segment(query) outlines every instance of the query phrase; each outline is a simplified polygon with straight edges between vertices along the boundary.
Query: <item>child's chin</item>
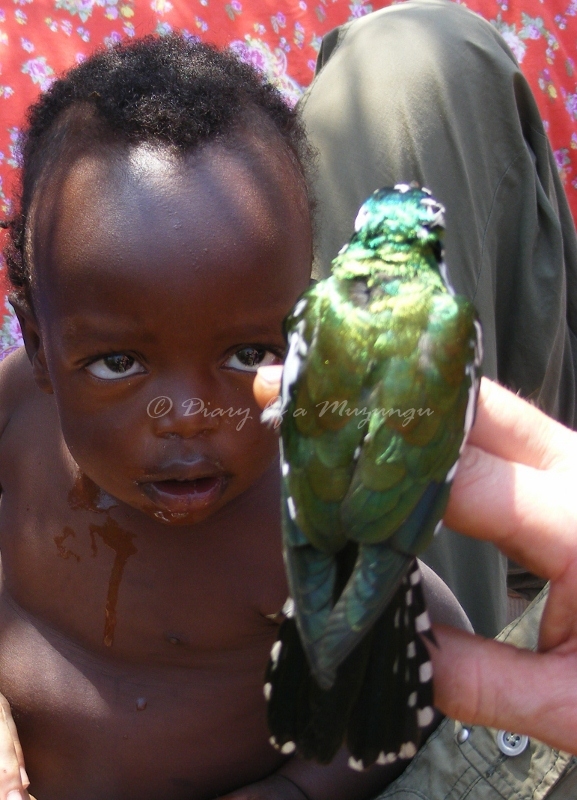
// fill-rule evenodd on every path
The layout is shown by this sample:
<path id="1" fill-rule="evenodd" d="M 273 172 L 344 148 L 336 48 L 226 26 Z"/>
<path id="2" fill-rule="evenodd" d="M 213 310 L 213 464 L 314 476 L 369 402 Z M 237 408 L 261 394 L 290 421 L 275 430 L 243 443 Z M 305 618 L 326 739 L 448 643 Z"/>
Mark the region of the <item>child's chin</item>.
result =
<path id="1" fill-rule="evenodd" d="M 189 526 L 197 524 L 201 522 L 213 514 L 218 509 L 214 508 L 207 509 L 202 512 L 189 513 L 181 512 L 171 512 L 155 507 L 149 506 L 141 509 L 147 516 L 164 525 L 172 527 L 175 526 Z"/>
<path id="2" fill-rule="evenodd" d="M 223 476 L 192 481 L 160 481 L 141 484 L 140 488 L 144 495 L 152 502 L 144 505 L 143 511 L 149 516 L 162 523 L 173 525 L 189 525 L 199 522 L 212 514 L 220 507 L 222 498 L 228 485 L 228 480 Z"/>

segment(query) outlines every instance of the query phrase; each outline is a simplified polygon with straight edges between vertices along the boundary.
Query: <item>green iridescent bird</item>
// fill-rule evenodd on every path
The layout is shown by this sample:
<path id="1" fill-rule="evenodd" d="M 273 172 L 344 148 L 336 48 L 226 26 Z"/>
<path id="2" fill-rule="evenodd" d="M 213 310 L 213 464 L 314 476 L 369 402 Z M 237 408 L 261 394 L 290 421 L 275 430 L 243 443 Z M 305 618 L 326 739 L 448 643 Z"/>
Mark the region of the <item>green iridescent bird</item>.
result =
<path id="1" fill-rule="evenodd" d="M 303 756 L 327 763 L 345 743 L 351 755 L 349 765 L 358 769 L 414 756 L 425 728 L 433 721 L 431 664 L 421 635 L 432 637 L 415 556 L 426 548 L 440 523 L 463 442 L 474 418 L 480 374 L 481 332 L 473 304 L 451 290 L 442 258 L 443 209 L 426 190 L 404 185 L 375 192 L 359 210 L 353 237 L 334 260 L 331 277 L 312 286 L 299 300 L 286 321 L 288 348 L 279 403 L 263 417 L 282 419 L 283 530 L 284 552 L 291 597 L 267 670 L 265 687 L 272 744 L 287 754 L 298 748 Z"/>

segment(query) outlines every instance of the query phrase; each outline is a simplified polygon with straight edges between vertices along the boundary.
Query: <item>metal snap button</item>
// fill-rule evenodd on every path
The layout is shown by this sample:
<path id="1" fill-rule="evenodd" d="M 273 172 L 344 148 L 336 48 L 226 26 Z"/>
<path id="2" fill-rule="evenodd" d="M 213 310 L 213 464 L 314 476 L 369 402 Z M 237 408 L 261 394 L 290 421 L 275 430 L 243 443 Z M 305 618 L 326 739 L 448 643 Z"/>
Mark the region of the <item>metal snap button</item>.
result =
<path id="1" fill-rule="evenodd" d="M 468 739 L 470 735 L 470 729 L 466 727 L 461 727 L 461 729 L 457 732 L 456 736 L 456 740 L 458 744 L 464 744 Z"/>
<path id="2" fill-rule="evenodd" d="M 508 731 L 500 730 L 497 734 L 496 739 L 499 750 L 504 754 L 508 756 L 518 756 L 526 750 L 529 742 L 529 737 L 527 736 Z"/>

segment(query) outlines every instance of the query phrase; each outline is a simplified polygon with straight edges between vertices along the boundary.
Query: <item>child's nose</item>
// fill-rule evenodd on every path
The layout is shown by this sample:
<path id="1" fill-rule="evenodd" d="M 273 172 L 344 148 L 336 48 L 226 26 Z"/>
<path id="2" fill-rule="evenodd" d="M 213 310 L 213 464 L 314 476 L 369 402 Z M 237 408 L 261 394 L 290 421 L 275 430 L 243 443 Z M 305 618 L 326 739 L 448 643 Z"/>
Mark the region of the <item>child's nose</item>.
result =
<path id="1" fill-rule="evenodd" d="M 155 434 L 158 436 L 168 438 L 172 437 L 191 438 L 203 433 L 207 433 L 217 429 L 221 418 L 217 404 L 194 394 L 178 392 L 172 392 L 169 394 L 156 396 L 148 405 L 147 412 L 153 421 Z"/>

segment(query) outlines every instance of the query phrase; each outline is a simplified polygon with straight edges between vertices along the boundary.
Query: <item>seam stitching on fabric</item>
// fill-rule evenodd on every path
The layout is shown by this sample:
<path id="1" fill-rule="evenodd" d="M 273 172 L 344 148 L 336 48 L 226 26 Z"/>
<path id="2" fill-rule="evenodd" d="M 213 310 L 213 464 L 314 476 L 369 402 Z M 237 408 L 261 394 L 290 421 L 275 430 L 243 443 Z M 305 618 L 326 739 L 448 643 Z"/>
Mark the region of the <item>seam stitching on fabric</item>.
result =
<path id="1" fill-rule="evenodd" d="M 504 171 L 496 185 L 493 195 L 489 212 L 487 218 L 483 233 L 480 257 L 480 265 L 474 292 L 472 298 L 473 303 L 476 297 L 483 268 L 483 263 L 485 246 L 487 234 L 492 218 L 496 202 L 496 198 L 499 191 L 500 187 L 506 176 L 518 159 L 523 155 L 525 151 L 520 151 L 512 160 Z"/>

